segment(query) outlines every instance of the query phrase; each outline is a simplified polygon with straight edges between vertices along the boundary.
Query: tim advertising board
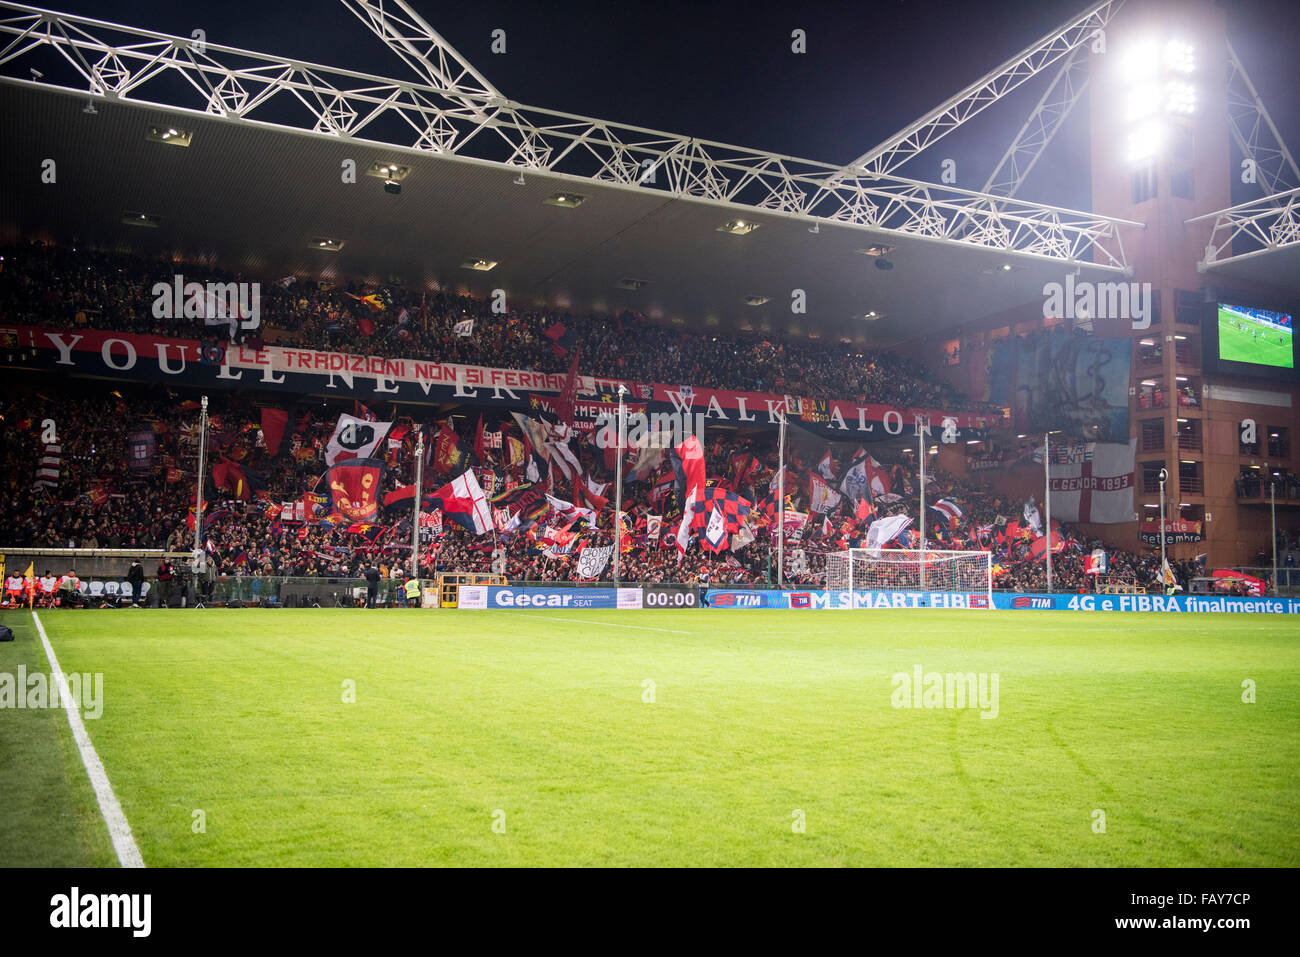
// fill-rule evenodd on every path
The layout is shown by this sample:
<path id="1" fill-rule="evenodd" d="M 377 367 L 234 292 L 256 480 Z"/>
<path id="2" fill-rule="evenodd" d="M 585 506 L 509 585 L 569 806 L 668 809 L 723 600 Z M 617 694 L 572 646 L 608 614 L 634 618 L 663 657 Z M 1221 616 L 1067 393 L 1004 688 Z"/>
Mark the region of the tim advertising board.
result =
<path id="1" fill-rule="evenodd" d="M 710 590 L 707 595 L 708 607 L 733 609 L 762 608 L 803 610 L 842 609 L 937 608 L 987 609 L 991 607 L 988 594 L 972 594 L 931 592 L 818 590 L 796 591 L 761 590 Z"/>
<path id="2" fill-rule="evenodd" d="M 994 600 L 996 608 L 1014 610 L 1108 611 L 1135 612 L 1180 613 L 1300 614 L 1300 599 L 1286 598 L 1237 598 L 1224 596 L 1208 597 L 1195 596 L 1060 594 L 995 594 Z"/>

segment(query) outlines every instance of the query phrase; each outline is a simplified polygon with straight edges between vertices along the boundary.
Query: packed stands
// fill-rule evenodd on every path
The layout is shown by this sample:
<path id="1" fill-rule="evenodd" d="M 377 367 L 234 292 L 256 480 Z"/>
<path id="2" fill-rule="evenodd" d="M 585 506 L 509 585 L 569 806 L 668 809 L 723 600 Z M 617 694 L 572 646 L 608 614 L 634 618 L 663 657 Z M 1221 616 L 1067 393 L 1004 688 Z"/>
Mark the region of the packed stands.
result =
<path id="1" fill-rule="evenodd" d="M 546 309 L 512 310 L 504 315 L 493 314 L 491 301 L 447 293 L 314 282 L 293 277 L 236 276 L 195 263 L 178 263 L 32 243 L 0 249 L 0 305 L 7 322 L 196 338 L 198 334 L 227 331 L 197 328 L 194 318 L 159 319 L 153 316 L 154 285 L 182 273 L 187 281 L 255 281 L 260 283 L 260 327 L 231 330 L 235 338 L 293 347 L 336 350 L 393 358 L 413 358 L 557 373 L 566 372 L 574 350 L 580 350 L 580 372 L 589 376 L 638 379 L 703 387 L 867 401 L 902 407 L 935 407 L 994 412 L 996 407 L 973 402 L 914 361 L 892 353 L 773 333 L 695 333 L 627 311 L 614 315 L 577 315 Z"/>
<path id="2" fill-rule="evenodd" d="M 0 516 L 0 540 L 11 546 L 190 549 L 199 416 L 197 396 L 158 388 L 71 380 L 54 391 L 12 382 L 0 396 L 7 440 L 0 450 L 0 472 L 7 480 Z M 410 567 L 412 498 L 364 522 L 351 522 L 304 504 L 310 492 L 324 492 L 325 452 L 341 413 L 370 413 L 356 406 L 233 392 L 212 396 L 202 542 L 218 576 L 354 577 L 371 562 L 395 578 Z M 421 545 L 422 578 L 439 570 L 492 571 L 495 557 L 511 580 L 574 581 L 581 550 L 612 544 L 613 476 L 606 453 L 584 438 L 570 443 L 584 475 L 567 481 L 552 467 L 550 493 L 558 501 L 597 512 L 594 529 L 540 496 L 540 508 L 526 507 L 520 495 L 536 456 L 517 456 L 526 439 L 518 420 L 507 414 L 423 420 L 429 453 L 424 485 L 426 497 L 469 465 L 489 496 L 498 530 L 476 535 L 448 520 Z M 711 486 L 727 485 L 750 507 L 746 533 L 713 554 L 692 539 L 682 557 L 673 543 L 682 517 L 671 453 L 642 478 L 627 483 L 621 580 L 755 584 L 776 581 L 772 482 L 777 462 L 775 432 L 719 430 L 705 435 L 704 466 Z M 876 491 L 857 505 L 847 496 L 826 515 L 808 514 L 814 476 L 825 467 L 833 488 L 866 449 L 825 445 L 830 455 L 787 450 L 787 516 L 808 515 L 798 533 L 786 536 L 787 582 L 816 584 L 827 553 L 860 544 L 872 521 L 900 513 L 917 516 L 919 500 L 914 457 L 894 452 L 870 459 L 880 478 Z M 955 501 L 963 516 L 953 520 L 929 511 L 927 548 L 992 549 L 999 588 L 1030 591 L 1045 587 L 1045 562 L 1031 553 L 1035 536 L 1023 528 L 1022 504 L 938 470 L 932 475 L 927 501 Z M 399 415 L 376 455 L 385 461 L 378 501 L 415 481 L 414 432 L 407 417 Z M 1081 591 L 1092 586 L 1083 561 L 1101 543 L 1086 539 L 1063 528 L 1064 549 L 1053 558 L 1056 590 Z M 45 449 L 36 425 L 48 418 L 61 424 L 62 466 L 54 486 L 33 482 Z M 1110 576 L 1148 586 L 1158 572 L 1158 557 L 1109 550 Z M 263 415 L 277 403 L 287 411 L 286 437 L 276 450 L 267 449 Z M 916 547 L 915 527 L 891 544 Z M 131 452 L 142 434 L 149 441 L 147 457 Z M 1184 581 L 1198 572 L 1188 563 L 1174 569 Z M 613 564 L 606 562 L 593 580 L 611 580 Z M 646 535 L 654 516 L 661 534 Z"/>

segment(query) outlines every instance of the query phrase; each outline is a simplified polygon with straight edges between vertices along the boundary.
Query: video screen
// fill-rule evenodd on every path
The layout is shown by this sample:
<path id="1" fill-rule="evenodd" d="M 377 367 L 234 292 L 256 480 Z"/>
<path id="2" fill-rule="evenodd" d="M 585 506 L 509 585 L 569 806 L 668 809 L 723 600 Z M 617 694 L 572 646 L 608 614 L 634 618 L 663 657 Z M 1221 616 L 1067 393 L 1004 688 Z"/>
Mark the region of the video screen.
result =
<path id="1" fill-rule="evenodd" d="M 1219 302 L 1218 307 L 1218 326 L 1219 358 L 1223 360 L 1288 369 L 1294 369 L 1294 357 L 1292 345 L 1293 317 L 1286 313 Z"/>

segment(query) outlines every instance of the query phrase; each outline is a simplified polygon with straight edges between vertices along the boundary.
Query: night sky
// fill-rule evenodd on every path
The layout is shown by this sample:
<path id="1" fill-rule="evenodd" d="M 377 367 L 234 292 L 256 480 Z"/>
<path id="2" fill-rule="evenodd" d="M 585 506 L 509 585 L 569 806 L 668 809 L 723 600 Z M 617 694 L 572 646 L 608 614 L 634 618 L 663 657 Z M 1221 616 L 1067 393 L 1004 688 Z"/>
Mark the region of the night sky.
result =
<path id="1" fill-rule="evenodd" d="M 412 6 L 506 96 L 522 103 L 827 162 L 848 162 L 1084 8 L 1086 0 L 957 0 L 935 3 L 901 0 L 804 5 L 724 2 L 707 4 L 515 3 L 486 0 L 455 4 L 413 0 Z M 330 0 L 269 3 L 258 0 L 128 0 L 53 0 L 57 9 L 183 36 L 202 26 L 209 41 L 406 79 L 406 67 L 341 4 Z M 1300 36 L 1300 4 L 1290 0 L 1228 0 L 1230 37 L 1293 151 L 1300 140 L 1300 113 L 1293 105 L 1300 75 L 1294 37 Z M 959 158 L 959 186 L 978 190 L 1048 81 L 1035 81 L 983 114 L 969 134 L 960 130 L 936 151 Z M 1029 199 L 1087 206 L 1086 167 L 1076 166 L 1087 147 L 1081 123 L 1055 142 L 1021 195 Z M 920 179 L 937 180 L 936 160 L 927 155 L 899 172 Z M 795 27 L 807 31 L 807 54 L 792 54 L 790 34 Z M 490 53 L 491 32 L 506 30 L 507 53 Z"/>

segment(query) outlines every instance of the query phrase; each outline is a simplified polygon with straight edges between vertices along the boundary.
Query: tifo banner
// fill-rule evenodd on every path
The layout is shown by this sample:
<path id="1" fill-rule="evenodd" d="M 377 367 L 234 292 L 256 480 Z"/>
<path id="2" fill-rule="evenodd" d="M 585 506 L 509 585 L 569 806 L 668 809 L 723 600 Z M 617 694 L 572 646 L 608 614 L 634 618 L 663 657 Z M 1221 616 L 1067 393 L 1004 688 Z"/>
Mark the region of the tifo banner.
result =
<path id="1" fill-rule="evenodd" d="M 1132 340 L 1072 335 L 1059 331 L 994 342 L 987 354 L 988 401 L 1013 408 L 1013 422 L 1019 432 L 1040 433 L 1061 429 L 1068 435 L 1098 441 L 1116 441 L 1129 435 L 1129 384 Z"/>
<path id="2" fill-rule="evenodd" d="M 37 350 L 36 364 L 103 377 L 193 385 L 221 385 L 324 394 L 359 399 L 460 401 L 522 409 L 530 404 L 530 393 L 562 393 L 567 375 L 438 362 L 269 346 L 262 349 L 149 335 L 95 331 L 48 330 L 38 325 L 0 326 L 0 344 Z M 577 376 L 577 404 L 587 412 L 607 415 L 606 408 L 615 408 L 618 386 L 628 388 L 630 401 L 653 412 L 688 413 L 712 421 L 775 427 L 784 408 L 802 419 L 803 426 L 829 437 L 858 440 L 894 437 L 913 427 L 918 415 L 928 416 L 933 426 L 950 419 L 957 429 L 985 429 L 999 420 L 994 415 L 754 393 Z"/>
<path id="3" fill-rule="evenodd" d="M 1078 454 L 1075 461 L 1049 466 L 1052 498 L 1052 512 L 1054 519 L 1071 522 L 1114 524 L 1133 521 L 1134 477 L 1136 439 L 1123 443 L 1102 443 L 1090 444 Z"/>

